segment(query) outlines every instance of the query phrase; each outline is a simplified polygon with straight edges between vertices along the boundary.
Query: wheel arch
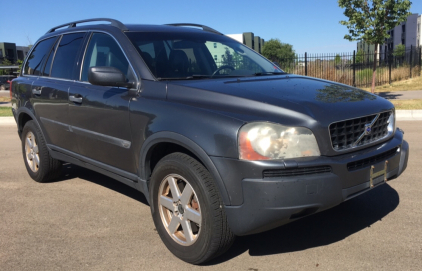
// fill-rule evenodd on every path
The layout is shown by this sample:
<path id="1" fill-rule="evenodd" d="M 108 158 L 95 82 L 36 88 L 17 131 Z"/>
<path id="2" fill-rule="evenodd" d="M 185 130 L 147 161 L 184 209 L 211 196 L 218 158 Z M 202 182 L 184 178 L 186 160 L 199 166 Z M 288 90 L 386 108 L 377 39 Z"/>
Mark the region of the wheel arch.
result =
<path id="1" fill-rule="evenodd" d="M 22 107 L 18 109 L 17 116 L 17 123 L 19 136 L 21 136 L 22 131 L 26 123 L 31 120 L 34 120 L 35 122 L 38 126 L 40 129 L 40 126 L 35 116 L 31 110 L 25 107 Z M 41 128 L 40 131 L 42 132 Z"/>
<path id="2" fill-rule="evenodd" d="M 148 182 L 154 167 L 159 160 L 166 155 L 175 152 L 182 152 L 190 155 L 204 165 L 205 168 L 209 171 L 216 183 L 221 195 L 224 205 L 230 205 L 230 199 L 222 179 L 216 167 L 206 152 L 192 140 L 182 135 L 172 132 L 158 132 L 148 138 L 144 143 L 141 149 L 139 164 L 139 176 L 142 180 L 146 180 Z M 159 153 L 158 155 L 154 156 L 155 151 Z M 143 193 L 147 194 L 148 190 Z M 168 150 L 163 150 L 163 148 Z"/>

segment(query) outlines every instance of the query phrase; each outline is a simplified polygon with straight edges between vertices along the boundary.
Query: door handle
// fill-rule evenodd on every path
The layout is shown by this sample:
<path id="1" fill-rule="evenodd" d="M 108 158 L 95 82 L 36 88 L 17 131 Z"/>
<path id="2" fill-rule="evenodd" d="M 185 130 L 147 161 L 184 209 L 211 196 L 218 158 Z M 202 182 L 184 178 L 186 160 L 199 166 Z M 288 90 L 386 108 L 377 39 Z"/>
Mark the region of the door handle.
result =
<path id="1" fill-rule="evenodd" d="M 77 97 L 76 95 L 74 96 L 69 96 L 69 100 L 76 103 L 82 103 L 82 97 Z"/>
<path id="2" fill-rule="evenodd" d="M 34 89 L 36 88 L 32 89 L 32 93 L 35 95 L 41 95 L 41 89 Z"/>

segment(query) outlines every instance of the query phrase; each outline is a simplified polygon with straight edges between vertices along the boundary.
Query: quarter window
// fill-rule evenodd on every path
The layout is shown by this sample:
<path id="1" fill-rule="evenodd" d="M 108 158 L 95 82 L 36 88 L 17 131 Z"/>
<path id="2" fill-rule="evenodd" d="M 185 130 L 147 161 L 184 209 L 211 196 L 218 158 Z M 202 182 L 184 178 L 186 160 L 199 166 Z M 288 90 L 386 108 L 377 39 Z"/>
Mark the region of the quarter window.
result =
<path id="1" fill-rule="evenodd" d="M 31 55 L 29 56 L 24 68 L 24 74 L 33 75 L 40 75 L 42 66 L 43 66 L 43 63 L 56 39 L 56 37 L 52 38 L 50 38 L 42 41 L 38 43 L 31 53 Z"/>
<path id="2" fill-rule="evenodd" d="M 74 78 L 73 74 L 76 63 L 77 62 L 78 52 L 84 37 L 85 33 L 74 33 L 72 34 L 63 35 L 63 36 L 58 46 L 54 59 L 51 72 L 51 77 L 61 78 L 66 79 L 72 79 Z"/>
<path id="3" fill-rule="evenodd" d="M 114 67 L 118 69 L 125 75 L 127 79 L 132 78 L 132 74 L 130 70 L 128 61 L 117 43 L 112 37 L 106 34 L 100 33 L 93 33 L 87 49 L 83 65 L 81 80 L 84 81 L 88 81 L 88 72 L 90 67 L 99 66 L 105 66 Z"/>

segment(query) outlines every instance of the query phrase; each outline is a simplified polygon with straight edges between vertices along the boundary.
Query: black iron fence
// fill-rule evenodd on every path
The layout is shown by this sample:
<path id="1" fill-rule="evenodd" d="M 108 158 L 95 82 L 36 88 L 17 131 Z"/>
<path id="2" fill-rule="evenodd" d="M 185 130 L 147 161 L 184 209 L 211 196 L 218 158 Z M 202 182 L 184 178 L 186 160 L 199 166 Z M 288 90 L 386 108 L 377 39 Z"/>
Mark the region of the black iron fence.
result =
<path id="1" fill-rule="evenodd" d="M 329 54 L 308 54 L 298 55 L 291 59 L 283 59 L 279 64 L 280 68 L 289 73 L 304 75 L 338 82 L 358 87 L 370 87 L 372 83 L 372 79 L 374 62 L 374 52 L 357 52 L 353 51 L 353 53 Z M 382 85 L 406 79 L 417 76 L 421 76 L 421 47 L 412 47 L 400 53 L 378 53 L 376 64 L 376 85 Z"/>

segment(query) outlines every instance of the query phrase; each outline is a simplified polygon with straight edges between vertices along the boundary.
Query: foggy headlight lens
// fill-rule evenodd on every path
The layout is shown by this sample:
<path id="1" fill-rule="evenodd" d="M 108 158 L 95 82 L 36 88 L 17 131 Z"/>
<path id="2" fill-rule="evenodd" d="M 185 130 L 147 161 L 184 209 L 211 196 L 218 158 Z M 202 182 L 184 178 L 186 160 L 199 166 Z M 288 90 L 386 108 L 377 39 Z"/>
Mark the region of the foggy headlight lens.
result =
<path id="1" fill-rule="evenodd" d="M 320 152 L 315 138 L 311 130 L 301 127 L 288 127 L 276 124 L 268 123 L 250 123 L 245 125 L 240 129 L 239 138 L 239 158 L 243 160 L 259 160 L 280 159 L 311 156 L 320 156 Z"/>
<path id="2" fill-rule="evenodd" d="M 390 115 L 388 121 L 387 120 L 388 125 L 387 127 L 388 133 L 389 135 L 393 133 L 395 130 L 395 115 L 394 110 Z"/>

